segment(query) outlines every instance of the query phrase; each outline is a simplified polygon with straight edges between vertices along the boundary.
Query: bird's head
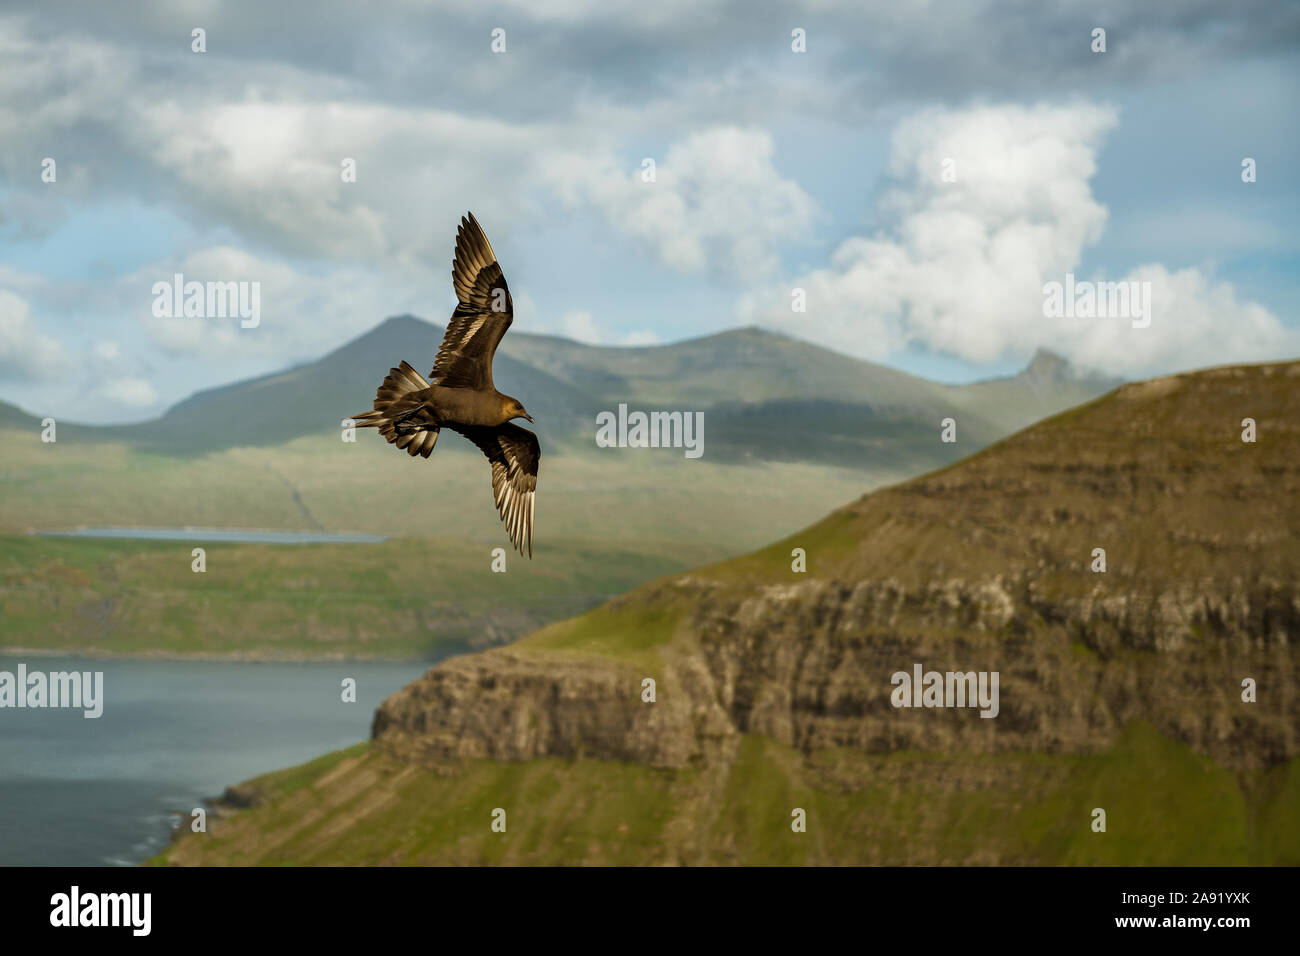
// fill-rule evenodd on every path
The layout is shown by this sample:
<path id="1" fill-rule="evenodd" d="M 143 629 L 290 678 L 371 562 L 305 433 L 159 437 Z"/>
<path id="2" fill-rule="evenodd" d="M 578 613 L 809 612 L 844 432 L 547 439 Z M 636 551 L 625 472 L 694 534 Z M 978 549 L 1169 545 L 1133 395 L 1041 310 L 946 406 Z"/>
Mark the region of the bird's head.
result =
<path id="1" fill-rule="evenodd" d="M 508 421 L 516 418 L 523 418 L 531 422 L 535 421 L 518 400 L 504 395 L 503 400 L 503 407 L 504 421 Z"/>

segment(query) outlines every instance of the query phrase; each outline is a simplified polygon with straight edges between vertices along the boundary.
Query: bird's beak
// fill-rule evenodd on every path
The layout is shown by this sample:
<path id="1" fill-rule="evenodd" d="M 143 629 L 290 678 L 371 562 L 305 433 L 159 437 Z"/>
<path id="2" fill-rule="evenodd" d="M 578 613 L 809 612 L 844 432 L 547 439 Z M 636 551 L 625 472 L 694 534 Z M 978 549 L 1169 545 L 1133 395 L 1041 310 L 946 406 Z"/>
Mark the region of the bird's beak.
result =
<path id="1" fill-rule="evenodd" d="M 532 416 L 525 412 L 524 417 L 531 423 L 535 422 Z"/>

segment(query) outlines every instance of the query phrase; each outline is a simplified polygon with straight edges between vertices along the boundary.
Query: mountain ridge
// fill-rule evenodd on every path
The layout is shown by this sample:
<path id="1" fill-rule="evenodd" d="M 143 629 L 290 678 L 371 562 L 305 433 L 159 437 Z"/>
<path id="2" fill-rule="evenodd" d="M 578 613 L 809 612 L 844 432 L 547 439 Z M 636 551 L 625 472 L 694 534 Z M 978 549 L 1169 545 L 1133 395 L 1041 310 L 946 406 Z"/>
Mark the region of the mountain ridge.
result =
<path id="1" fill-rule="evenodd" d="M 1042 351 L 1019 375 L 964 385 L 943 385 L 751 325 L 665 345 L 617 347 L 591 345 L 517 329 L 503 340 L 495 364 L 497 387 L 525 399 L 542 440 L 572 449 L 591 448 L 595 414 L 626 402 L 630 407 L 702 410 L 709 415 L 710 455 L 729 461 L 763 460 L 812 461 L 851 466 L 878 465 L 883 459 L 907 467 L 927 467 L 954 458 L 952 449 L 915 437 L 931 433 L 945 417 L 959 418 L 964 438 L 983 444 L 1027 423 L 1112 388 L 1115 380 L 1062 374 L 1065 362 Z M 79 440 L 127 441 L 154 452 L 183 454 L 249 445 L 268 445 L 337 430 L 343 417 L 369 408 L 376 385 L 388 368 L 404 359 L 421 368 L 431 364 L 444 328 L 409 314 L 391 317 L 317 359 L 287 369 L 195 392 L 150 421 L 109 427 L 60 422 L 61 433 Z M 0 404 L 0 422 L 17 427 L 37 422 L 14 407 Z"/>

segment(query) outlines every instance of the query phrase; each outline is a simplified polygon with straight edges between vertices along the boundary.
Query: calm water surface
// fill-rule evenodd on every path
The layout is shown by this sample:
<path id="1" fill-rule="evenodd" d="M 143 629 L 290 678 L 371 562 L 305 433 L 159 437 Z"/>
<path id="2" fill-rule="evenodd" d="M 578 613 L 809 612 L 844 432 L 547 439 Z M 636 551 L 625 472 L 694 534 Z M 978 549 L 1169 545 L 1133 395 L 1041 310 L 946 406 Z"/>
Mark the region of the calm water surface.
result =
<path id="1" fill-rule="evenodd" d="M 81 710 L 0 709 L 0 865 L 131 865 L 157 853 L 169 839 L 175 810 L 187 813 L 234 782 L 303 762 L 368 738 L 371 714 L 383 698 L 425 672 L 432 662 L 383 663 L 250 663 L 96 660 L 68 657 L 0 657 L 0 671 L 16 672 L 19 661 L 30 671 L 103 671 L 103 717 L 85 720 Z M 341 682 L 346 676 L 357 679 L 357 703 L 342 703 Z"/>

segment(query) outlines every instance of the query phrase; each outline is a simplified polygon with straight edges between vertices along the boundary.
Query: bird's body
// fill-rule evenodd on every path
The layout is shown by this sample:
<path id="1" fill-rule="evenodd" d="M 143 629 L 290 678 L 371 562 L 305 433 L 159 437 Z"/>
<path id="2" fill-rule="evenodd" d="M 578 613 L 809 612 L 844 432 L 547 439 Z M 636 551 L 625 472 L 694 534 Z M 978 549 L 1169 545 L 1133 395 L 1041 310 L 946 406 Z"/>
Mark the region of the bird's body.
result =
<path id="1" fill-rule="evenodd" d="M 492 363 L 496 347 L 513 320 L 513 306 L 504 277 L 484 233 L 471 212 L 459 227 L 452 276 L 458 299 L 428 381 L 405 361 L 393 368 L 378 389 L 372 410 L 352 417 L 360 427 L 375 426 L 384 438 L 412 456 L 429 457 L 443 426 L 456 431 L 473 441 L 485 454 L 491 465 L 494 499 L 513 544 L 531 557 L 534 499 L 541 450 L 534 433 L 512 423 L 513 418 L 533 420 L 519 401 L 498 391 L 492 381 Z"/>
<path id="2" fill-rule="evenodd" d="M 477 426 L 501 426 L 515 416 L 510 413 L 510 403 L 515 401 L 495 390 L 475 390 L 463 387 L 448 387 L 435 384 L 408 394 L 405 399 L 416 407 L 421 407 L 429 412 L 431 419 Z"/>

